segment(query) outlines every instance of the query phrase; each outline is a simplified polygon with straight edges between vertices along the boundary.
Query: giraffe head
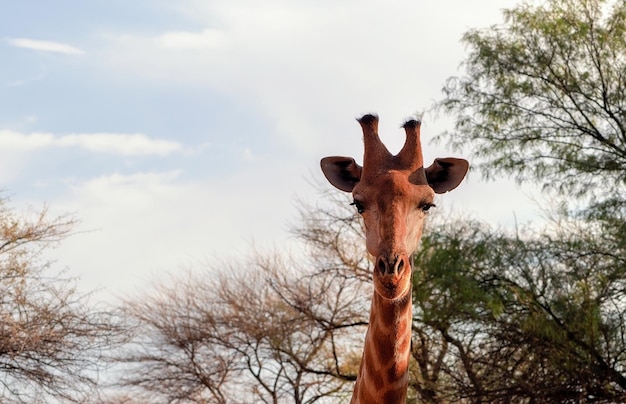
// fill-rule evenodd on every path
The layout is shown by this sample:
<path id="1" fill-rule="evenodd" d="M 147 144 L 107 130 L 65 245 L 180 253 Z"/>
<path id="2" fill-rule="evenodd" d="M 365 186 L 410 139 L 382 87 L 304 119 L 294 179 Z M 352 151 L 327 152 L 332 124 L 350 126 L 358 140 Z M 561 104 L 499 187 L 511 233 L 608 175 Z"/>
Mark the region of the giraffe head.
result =
<path id="1" fill-rule="evenodd" d="M 424 168 L 420 136 L 420 121 L 410 120 L 403 125 L 406 135 L 406 141 L 401 151 L 395 156 L 388 151 L 378 136 L 378 116 L 366 115 L 358 120 L 362 128 L 364 137 L 364 155 L 363 166 L 358 165 L 353 158 L 334 156 L 321 159 L 321 170 L 332 185 L 343 191 L 352 193 L 357 211 L 363 216 L 366 232 L 366 247 L 375 260 L 373 279 L 376 293 L 386 299 L 395 299 L 406 295 L 411 286 L 411 265 L 410 258 L 420 240 L 425 217 L 434 204 L 435 194 L 447 192 L 457 187 L 463 179 L 469 167 L 467 160 L 452 158 L 439 158 L 430 167 Z"/>

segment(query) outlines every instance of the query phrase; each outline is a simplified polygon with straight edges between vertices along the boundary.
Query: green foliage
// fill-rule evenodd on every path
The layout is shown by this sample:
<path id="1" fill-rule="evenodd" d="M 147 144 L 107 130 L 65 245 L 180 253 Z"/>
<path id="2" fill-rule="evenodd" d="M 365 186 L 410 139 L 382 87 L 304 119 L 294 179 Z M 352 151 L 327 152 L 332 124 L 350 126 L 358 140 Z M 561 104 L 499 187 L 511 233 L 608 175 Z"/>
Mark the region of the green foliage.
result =
<path id="1" fill-rule="evenodd" d="M 615 402 L 626 400 L 626 320 L 623 315 L 626 301 L 626 237 L 612 226 L 617 220 L 623 229 L 624 205 L 607 204 L 603 212 L 598 208 L 580 213 L 575 218 L 563 217 L 558 228 L 549 232 L 519 235 L 491 229 L 476 222 L 455 222 L 437 226 L 423 236 L 423 248 L 415 258 L 416 276 L 414 294 L 416 306 L 415 327 L 423 333 L 440 336 L 448 345 L 436 388 L 440 399 L 491 401 L 503 400 L 565 402 L 572 400 Z M 414 355 L 418 362 L 424 358 Z"/>
<path id="2" fill-rule="evenodd" d="M 422 240 L 422 247 L 415 256 L 416 267 L 421 267 L 427 262 L 431 270 L 427 272 L 418 272 L 414 280 L 414 295 L 416 303 L 422 305 L 423 323 L 449 327 L 453 322 L 476 318 L 483 314 L 490 312 L 496 316 L 501 309 L 498 297 L 488 295 L 477 281 L 473 269 L 478 257 L 485 258 L 487 249 L 495 247 L 496 240 L 477 223 L 455 223 L 462 225 L 455 228 L 455 231 L 442 232 L 438 229 L 424 236 Z M 440 247 L 445 244 L 445 248 Z"/>
<path id="3" fill-rule="evenodd" d="M 423 236 L 423 250 L 416 256 L 415 321 L 418 369 L 429 370 L 417 372 L 416 391 L 428 380 L 430 390 L 421 395 L 431 402 L 461 401 L 482 402 L 620 402 L 626 401 L 626 194 L 626 1 L 581 0 L 548 0 L 538 5 L 524 4 L 504 12 L 505 23 L 485 29 L 472 29 L 462 37 L 469 53 L 463 64 L 465 76 L 452 78 L 444 86 L 445 97 L 436 107 L 456 117 L 454 130 L 440 136 L 457 148 L 473 146 L 474 162 L 488 178 L 509 174 L 521 182 L 532 181 L 569 199 L 577 199 L 578 210 L 554 212 L 555 221 L 545 231 L 511 234 L 474 222 L 458 222 L 435 226 Z M 437 363 L 420 351 L 424 334 L 440 358 Z"/>
<path id="4" fill-rule="evenodd" d="M 444 89 L 445 98 L 438 104 L 439 109 L 456 116 L 455 130 L 443 135 L 456 148 L 465 147 L 470 139 L 484 173 L 488 177 L 500 176 L 502 172 L 513 175 L 518 181 L 534 181 L 564 193 L 588 194 L 591 186 L 596 192 L 614 190 L 613 183 L 623 188 L 626 180 L 626 98 L 626 3 L 622 1 L 607 2 L 602 0 L 548 0 L 541 6 L 522 5 L 504 12 L 506 23 L 485 29 L 469 30 L 462 39 L 469 51 L 463 65 L 466 75 L 449 79 Z"/>

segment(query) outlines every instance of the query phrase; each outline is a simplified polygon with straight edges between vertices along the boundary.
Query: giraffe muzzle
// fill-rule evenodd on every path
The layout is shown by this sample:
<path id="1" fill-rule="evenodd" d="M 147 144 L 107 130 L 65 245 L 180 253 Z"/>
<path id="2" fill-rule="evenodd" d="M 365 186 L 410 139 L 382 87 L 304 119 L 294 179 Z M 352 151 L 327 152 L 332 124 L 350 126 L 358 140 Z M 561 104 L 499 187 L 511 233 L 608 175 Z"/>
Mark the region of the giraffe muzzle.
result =
<path id="1" fill-rule="evenodd" d="M 410 270 L 410 263 L 406 254 L 402 254 L 389 257 L 382 255 L 377 258 L 375 267 L 378 272 L 383 276 L 388 276 L 392 275 L 399 276 L 403 274 L 405 270 Z"/>

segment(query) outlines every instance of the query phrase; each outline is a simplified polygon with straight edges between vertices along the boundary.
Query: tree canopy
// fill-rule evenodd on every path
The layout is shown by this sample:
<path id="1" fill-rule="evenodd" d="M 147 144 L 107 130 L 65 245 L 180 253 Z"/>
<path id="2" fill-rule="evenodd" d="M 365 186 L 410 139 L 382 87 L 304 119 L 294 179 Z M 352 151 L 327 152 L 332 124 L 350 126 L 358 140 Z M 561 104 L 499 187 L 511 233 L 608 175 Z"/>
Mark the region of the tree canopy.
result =
<path id="1" fill-rule="evenodd" d="M 487 402 L 620 402 L 626 399 L 626 317 L 626 245 L 622 213 L 614 219 L 621 220 L 621 230 L 616 230 L 611 221 L 591 219 L 564 220 L 549 232 L 532 232 L 514 233 L 493 229 L 477 222 L 459 221 L 437 225 L 424 235 L 423 248 L 416 257 L 415 302 L 415 336 L 430 335 L 431 358 L 415 355 L 420 368 L 434 369 L 433 349 L 445 358 L 436 368 L 437 383 L 431 387 L 430 402 L 464 401 Z M 423 377 L 419 371 L 415 388 L 424 389 Z M 418 354 L 423 344 L 417 339 L 415 345 Z"/>
<path id="2" fill-rule="evenodd" d="M 2 290 L 0 294 L 0 402 L 46 402 L 52 398 L 68 402 L 74 401 L 83 402 L 95 393 L 98 382 L 98 373 L 103 367 L 103 353 L 122 341 L 123 333 L 113 314 L 104 310 L 97 310 L 89 304 L 88 296 L 75 291 L 74 280 L 64 278 L 61 273 L 52 270 L 52 263 L 43 259 L 43 253 L 68 236 L 76 222 L 72 217 L 65 216 L 50 218 L 46 210 L 21 214 L 9 206 L 9 200 L 0 197 L 0 283 Z"/>
<path id="3" fill-rule="evenodd" d="M 367 274 L 370 263 L 365 259 L 364 246 L 355 250 L 356 239 L 361 237 L 359 224 L 345 197 L 340 195 L 341 207 L 326 210 L 309 207 L 303 210 L 302 224 L 294 230 L 306 243 L 308 251 L 302 251 L 297 260 L 280 253 L 252 253 L 249 258 L 226 262 L 218 260 L 204 269 L 178 274 L 148 290 L 144 296 L 128 298 L 124 310 L 134 333 L 131 343 L 118 353 L 116 360 L 124 366 L 117 386 L 130 394 L 153 402 L 270 403 L 289 403 L 340 402 L 350 396 L 360 357 L 361 337 L 365 333 L 371 288 Z"/>
<path id="4" fill-rule="evenodd" d="M 491 177 L 509 174 L 521 181 L 532 181 L 569 195 L 603 194 L 607 183 L 620 185 L 622 191 L 626 181 L 626 97 L 626 5 L 623 1 L 585 0 L 548 0 L 538 5 L 527 3 L 504 11 L 505 23 L 487 28 L 469 30 L 462 39 L 469 52 L 462 65 L 464 76 L 450 78 L 444 88 L 445 98 L 437 105 L 444 111 L 456 117 L 455 129 L 443 135 L 457 148 L 465 147 L 469 141 L 484 173 Z"/>
<path id="5" fill-rule="evenodd" d="M 443 359 L 439 362 L 423 364 L 429 389 L 417 379 L 416 386 L 430 402 L 444 402 L 448 399 L 475 402 L 621 402 L 626 400 L 626 295 L 626 202 L 626 5 L 624 1 L 580 0 L 547 0 L 541 3 L 526 3 L 504 12 L 505 23 L 484 29 L 471 29 L 462 38 L 469 51 L 462 65 L 463 75 L 449 79 L 438 107 L 455 118 L 455 129 L 440 135 L 455 147 L 473 151 L 476 164 L 487 177 L 512 176 L 521 182 L 532 182 L 555 192 L 562 204 L 551 212 L 552 220 L 543 230 L 510 232 L 494 229 L 479 222 L 461 221 L 437 226 L 424 234 L 423 247 L 415 262 L 421 275 L 416 281 L 416 335 L 430 335 L 429 342 Z M 576 210 L 569 210 L 571 200 L 577 199 Z M 424 357 L 416 356 L 417 363 L 425 362 Z"/>

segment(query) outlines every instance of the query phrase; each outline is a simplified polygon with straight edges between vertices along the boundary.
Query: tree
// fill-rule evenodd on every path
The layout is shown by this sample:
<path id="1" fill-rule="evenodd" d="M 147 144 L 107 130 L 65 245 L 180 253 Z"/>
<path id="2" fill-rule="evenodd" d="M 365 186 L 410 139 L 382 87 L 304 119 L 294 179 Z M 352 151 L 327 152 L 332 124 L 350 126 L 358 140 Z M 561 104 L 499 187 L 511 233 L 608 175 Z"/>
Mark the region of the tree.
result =
<path id="1" fill-rule="evenodd" d="M 427 402 L 467 401 L 476 402 L 621 402 L 626 399 L 626 320 L 624 313 L 626 270 L 626 242 L 623 224 L 616 229 L 612 222 L 617 219 L 624 223 L 624 209 L 611 220 L 591 218 L 563 221 L 548 232 L 516 234 L 493 230 L 477 222 L 459 222 L 439 226 L 424 234 L 424 245 L 414 261 L 419 272 L 415 282 L 416 310 L 415 321 L 416 337 L 428 336 L 432 345 L 426 346 L 418 339 L 414 344 L 417 368 L 415 387 Z"/>
<path id="2" fill-rule="evenodd" d="M 415 389 L 426 402 L 621 402 L 626 400 L 626 329 L 624 283 L 626 276 L 626 205 L 623 200 L 626 176 L 626 5 L 623 1 L 577 0 L 548 0 L 538 5 L 525 4 L 504 12 L 506 23 L 483 30 L 469 30 L 462 39 L 470 51 L 463 65 L 466 75 L 450 79 L 444 88 L 445 97 L 436 107 L 455 116 L 455 130 L 441 135 L 456 147 L 473 147 L 475 162 L 486 176 L 513 175 L 518 181 L 538 183 L 563 198 L 561 207 L 552 213 L 555 220 L 543 231 L 510 233 L 473 222 L 462 221 L 424 233 L 423 248 L 416 258 L 416 267 L 422 275 L 416 279 Z M 576 211 L 566 208 L 576 198 Z"/>
<path id="3" fill-rule="evenodd" d="M 457 148 L 472 144 L 475 156 L 487 177 L 496 177 L 502 173 L 514 175 L 518 180 L 535 182 L 569 195 L 602 195 L 619 193 L 622 198 L 626 178 L 626 96 L 626 5 L 623 1 L 585 0 L 548 0 L 538 6 L 527 4 L 504 11 L 505 24 L 468 31 L 462 38 L 470 53 L 462 64 L 466 75 L 449 79 L 444 89 L 445 98 L 437 104 L 440 109 L 456 117 L 455 130 L 443 135 Z"/>
<path id="4" fill-rule="evenodd" d="M 126 365 L 120 386 L 130 387 L 134 394 L 149 397 L 154 402 L 160 397 L 165 402 L 214 402 L 218 403 L 247 402 L 278 403 L 282 402 L 311 403 L 330 396 L 336 399 L 346 394 L 347 382 L 355 378 L 352 362 L 356 355 L 345 342 L 351 339 L 348 329 L 363 325 L 362 314 L 354 312 L 351 301 L 357 297 L 345 278 L 336 282 L 327 277 L 317 278 L 306 276 L 298 281 L 279 273 L 284 267 L 264 267 L 256 263 L 244 267 L 251 272 L 243 274 L 239 268 L 228 267 L 229 276 L 215 276 L 214 269 L 158 286 L 159 292 L 129 303 L 126 307 L 128 316 L 134 321 L 137 331 L 134 341 L 117 359 Z"/>
<path id="5" fill-rule="evenodd" d="M 129 299 L 123 308 L 135 331 L 133 341 L 116 357 L 124 373 L 117 384 L 134 396 L 150 398 L 151 402 L 207 402 L 224 403 L 249 402 L 282 403 L 338 402 L 350 396 L 358 367 L 361 346 L 367 323 L 367 312 L 371 289 L 367 275 L 369 262 L 361 257 L 353 259 L 355 237 L 361 237 L 358 223 L 343 194 L 340 208 L 303 208 L 303 224 L 293 231 L 307 243 L 296 260 L 279 253 L 255 253 L 245 260 L 213 263 L 201 271 L 191 271 L 158 284 L 142 297 Z"/>
<path id="6" fill-rule="evenodd" d="M 3 402 L 39 402 L 54 398 L 66 401 L 82 401 L 94 393 L 98 380 L 98 371 L 102 368 L 101 355 L 123 337 L 122 330 L 110 313 L 96 310 L 89 305 L 88 296 L 76 292 L 72 279 L 66 279 L 51 270 L 52 263 L 42 258 L 44 252 L 68 236 L 76 222 L 72 217 L 64 216 L 50 219 L 46 209 L 38 213 L 21 215 L 9 207 L 7 198 L 0 198 L 0 284 L 2 291 L 0 298 L 0 397 Z"/>

